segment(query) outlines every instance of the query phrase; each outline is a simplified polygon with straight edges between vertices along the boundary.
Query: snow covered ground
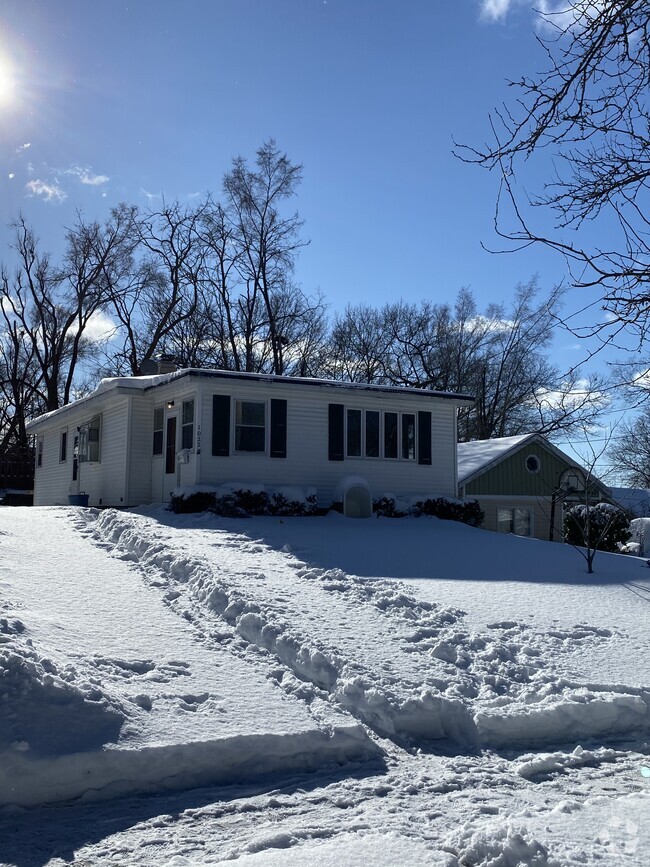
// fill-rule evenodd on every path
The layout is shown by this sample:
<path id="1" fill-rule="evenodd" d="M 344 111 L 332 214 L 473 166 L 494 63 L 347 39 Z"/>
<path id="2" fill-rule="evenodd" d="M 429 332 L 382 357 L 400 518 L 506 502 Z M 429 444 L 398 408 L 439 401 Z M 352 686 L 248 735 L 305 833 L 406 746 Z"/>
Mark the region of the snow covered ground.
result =
<path id="1" fill-rule="evenodd" d="M 82 863 L 199 865 L 234 860 L 243 866 L 351 864 L 402 865 L 647 864 L 650 859 L 650 571 L 643 559 L 598 553 L 591 577 L 578 553 L 568 547 L 495 534 L 433 519 L 260 518 L 234 521 L 209 515 L 175 516 L 156 506 L 132 512 L 81 509 L 0 509 L 0 830 L 0 863 L 14 865 Z"/>

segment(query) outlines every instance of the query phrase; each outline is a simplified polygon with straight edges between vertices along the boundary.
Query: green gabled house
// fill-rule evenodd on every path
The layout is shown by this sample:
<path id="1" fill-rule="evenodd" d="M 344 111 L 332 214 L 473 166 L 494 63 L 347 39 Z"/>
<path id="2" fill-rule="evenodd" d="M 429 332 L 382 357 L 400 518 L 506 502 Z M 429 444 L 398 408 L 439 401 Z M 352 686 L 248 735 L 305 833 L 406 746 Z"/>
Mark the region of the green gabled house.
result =
<path id="1" fill-rule="evenodd" d="M 534 433 L 458 444 L 457 451 L 459 497 L 478 500 L 485 515 L 483 526 L 485 529 L 541 539 L 561 540 L 563 509 L 586 500 L 585 489 L 587 482 L 589 489 L 589 502 L 611 501 L 611 493 L 607 487 L 573 459 L 551 443 L 543 435 Z"/>

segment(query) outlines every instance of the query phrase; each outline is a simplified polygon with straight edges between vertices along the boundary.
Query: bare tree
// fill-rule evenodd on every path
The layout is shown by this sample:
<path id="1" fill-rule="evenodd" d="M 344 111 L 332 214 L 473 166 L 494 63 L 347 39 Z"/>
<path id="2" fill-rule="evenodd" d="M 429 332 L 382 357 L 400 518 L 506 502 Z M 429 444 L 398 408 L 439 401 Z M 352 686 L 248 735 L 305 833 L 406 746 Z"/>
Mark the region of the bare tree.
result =
<path id="1" fill-rule="evenodd" d="M 633 422 L 622 422 L 617 429 L 617 436 L 608 450 L 608 456 L 613 469 L 622 476 L 631 487 L 650 488 L 650 409 L 646 408 Z"/>
<path id="2" fill-rule="evenodd" d="M 42 381 L 42 375 L 39 371 L 35 356 L 34 347 L 17 318 L 12 315 L 7 305 L 3 303 L 0 307 L 2 318 L 2 334 L 0 338 L 0 454 L 11 452 L 27 453 L 29 442 L 25 427 L 27 419 L 45 410 L 45 398 L 40 388 Z M 6 273 L 0 276 L 4 286 L 7 280 Z"/>
<path id="3" fill-rule="evenodd" d="M 279 303 L 279 299 L 296 293 L 290 280 L 298 251 L 307 243 L 298 236 L 303 223 L 297 212 L 284 217 L 280 210 L 282 204 L 294 196 L 302 178 L 302 166 L 291 162 L 277 147 L 273 139 L 264 143 L 257 153 L 255 169 L 251 169 L 243 157 L 234 158 L 231 170 L 224 176 L 225 208 L 232 230 L 231 238 L 236 247 L 234 262 L 244 287 L 237 304 L 246 324 L 244 370 L 260 368 L 261 360 L 257 349 L 259 328 L 264 329 L 271 357 L 270 372 L 280 374 L 285 372 L 284 348 L 287 344 L 287 317 L 294 323 L 294 312 L 289 313 L 286 304 Z"/>
<path id="4" fill-rule="evenodd" d="M 107 223 L 85 222 L 79 214 L 76 225 L 67 231 L 65 249 L 61 266 L 53 265 L 48 255 L 39 252 L 37 237 L 21 215 L 14 224 L 15 238 L 13 247 L 19 261 L 13 272 L 3 265 L 0 283 L 0 296 L 5 322 L 10 325 L 15 350 L 19 342 L 29 346 L 28 354 L 37 371 L 35 381 L 42 392 L 45 410 L 50 411 L 68 403 L 73 395 L 73 386 L 78 368 L 89 347 L 87 333 L 92 317 L 107 306 L 110 299 L 119 291 L 118 287 L 129 265 L 131 248 L 129 218 L 127 212 L 114 212 Z"/>
<path id="5" fill-rule="evenodd" d="M 348 305 L 343 314 L 336 314 L 331 328 L 329 361 L 326 367 L 326 374 L 332 378 L 353 382 L 380 383 L 387 381 L 385 362 L 390 348 L 390 336 L 385 326 L 383 312 L 368 305 Z"/>
<path id="6" fill-rule="evenodd" d="M 558 251 L 568 259 L 575 287 L 599 287 L 602 307 L 609 313 L 608 321 L 588 330 L 592 333 L 632 326 L 643 340 L 650 322 L 650 213 L 649 206 L 650 180 L 650 4 L 645 0 L 569 0 L 540 13 L 544 34 L 537 39 L 547 61 L 545 70 L 510 83 L 517 93 L 514 103 L 498 108 L 491 116 L 492 142 L 481 148 L 457 146 L 457 154 L 462 158 L 498 172 L 500 187 L 495 218 L 497 233 L 518 247 L 539 243 Z M 518 195 L 517 180 L 524 175 L 526 161 L 553 157 L 556 173 L 532 201 Z M 555 231 L 551 233 L 535 228 L 530 219 L 529 204 L 551 210 Z M 607 247 L 589 241 L 589 228 L 603 223 L 607 231 Z"/>
<path id="7" fill-rule="evenodd" d="M 200 228 L 206 205 L 202 204 L 195 208 L 185 207 L 176 202 L 168 205 L 164 202 L 161 209 L 140 214 L 132 208 L 130 224 L 132 245 L 138 255 L 128 284 L 112 294 L 113 311 L 121 326 L 122 345 L 110 361 L 115 371 L 138 374 L 143 361 L 150 359 L 159 352 L 164 352 L 175 331 L 197 311 L 205 252 L 201 239 Z"/>
<path id="8" fill-rule="evenodd" d="M 597 551 L 619 552 L 619 546 L 628 542 L 630 537 L 629 528 L 630 520 L 623 509 L 609 501 L 602 499 L 600 493 L 602 486 L 595 474 L 596 465 L 607 449 L 611 436 L 607 436 L 606 445 L 597 451 L 588 443 L 593 458 L 580 467 L 574 466 L 568 468 L 560 479 L 560 492 L 556 492 L 563 500 L 568 496 L 572 497 L 572 504 L 565 508 L 562 533 L 564 542 L 571 545 L 586 561 L 588 575 L 594 572 L 593 565 Z"/>
<path id="9" fill-rule="evenodd" d="M 549 360 L 548 353 L 563 294 L 557 288 L 541 299 L 535 278 L 516 287 L 514 301 L 510 305 L 492 304 L 481 314 L 469 289 L 460 290 L 454 307 L 424 301 L 417 305 L 398 302 L 377 310 L 367 306 L 348 307 L 343 315 L 336 318 L 331 333 L 331 358 L 335 377 L 352 380 L 466 393 L 476 396 L 475 407 L 460 414 L 459 433 L 462 440 L 491 438 L 536 431 L 547 434 L 593 422 L 605 405 L 603 383 L 597 379 L 583 379 L 578 370 L 564 376 Z"/>

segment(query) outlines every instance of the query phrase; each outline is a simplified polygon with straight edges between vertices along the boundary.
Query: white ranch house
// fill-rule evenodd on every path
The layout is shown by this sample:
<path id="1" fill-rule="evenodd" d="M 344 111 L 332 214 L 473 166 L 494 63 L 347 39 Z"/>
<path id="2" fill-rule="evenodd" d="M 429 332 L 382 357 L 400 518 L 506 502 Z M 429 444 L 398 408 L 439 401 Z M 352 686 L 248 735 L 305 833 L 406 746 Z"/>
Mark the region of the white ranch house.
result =
<path id="1" fill-rule="evenodd" d="M 30 421 L 28 429 L 36 441 L 34 505 L 57 505 L 75 501 L 77 495 L 87 494 L 90 506 L 125 507 L 169 500 L 174 489 L 205 485 L 216 487 L 223 484 L 315 487 L 319 506 L 346 501 L 345 490 L 367 491 L 374 498 L 387 494 L 457 496 L 456 437 L 458 408 L 473 403 L 466 395 L 403 388 L 332 382 L 323 380 L 186 368 L 166 375 L 104 379 L 95 391 L 74 403 Z M 351 497 L 347 514 L 365 514 L 364 495 L 360 504 Z"/>

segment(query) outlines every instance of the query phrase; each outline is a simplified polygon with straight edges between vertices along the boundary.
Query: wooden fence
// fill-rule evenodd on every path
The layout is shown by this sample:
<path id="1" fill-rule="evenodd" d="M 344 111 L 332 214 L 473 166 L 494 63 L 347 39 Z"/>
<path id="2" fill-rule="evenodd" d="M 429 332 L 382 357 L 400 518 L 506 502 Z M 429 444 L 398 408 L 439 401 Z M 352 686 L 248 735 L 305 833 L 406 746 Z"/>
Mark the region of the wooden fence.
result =
<path id="1" fill-rule="evenodd" d="M 30 450 L 24 453 L 14 452 L 0 455 L 0 489 L 9 489 L 23 491 L 32 491 L 34 481 L 34 452 Z"/>

